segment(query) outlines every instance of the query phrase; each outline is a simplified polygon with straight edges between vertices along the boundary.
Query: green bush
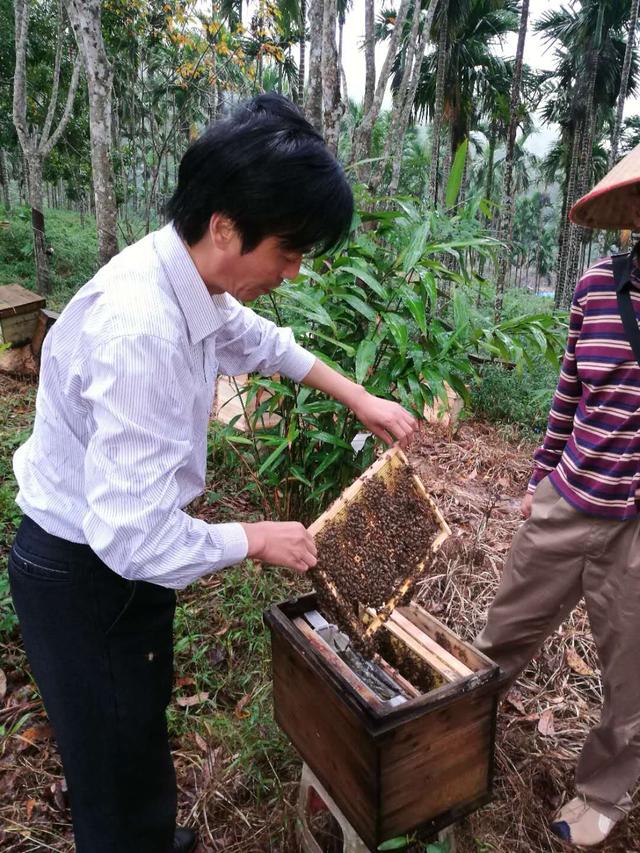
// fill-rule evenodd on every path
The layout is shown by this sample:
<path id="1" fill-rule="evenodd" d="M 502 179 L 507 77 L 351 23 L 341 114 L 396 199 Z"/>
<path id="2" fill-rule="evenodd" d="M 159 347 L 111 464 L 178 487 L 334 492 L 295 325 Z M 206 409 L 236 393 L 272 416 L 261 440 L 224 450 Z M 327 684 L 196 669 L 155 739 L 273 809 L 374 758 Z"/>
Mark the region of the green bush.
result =
<path id="1" fill-rule="evenodd" d="M 269 315 L 280 325 L 291 325 L 299 342 L 340 371 L 362 383 L 372 394 L 395 399 L 419 413 L 436 398 L 444 398 L 446 383 L 467 399 L 467 385 L 475 374 L 475 358 L 495 358 L 521 365 L 548 357 L 555 365 L 566 331 L 554 315 L 542 313 L 511 317 L 499 323 L 474 311 L 471 304 L 479 284 L 471 262 L 494 251 L 495 241 L 462 208 L 452 217 L 399 198 L 397 210 L 363 214 L 377 229 L 357 228 L 349 245 L 330 261 L 324 257 L 304 268 L 299 280 L 285 284 L 260 304 L 261 313 Z M 241 464 L 255 475 L 247 487 L 259 492 L 264 507 L 277 517 L 310 520 L 373 460 L 372 441 L 356 456 L 350 443 L 359 429 L 354 415 L 338 403 L 305 387 L 299 388 L 289 381 L 251 377 L 247 386 L 237 390 L 247 409 L 263 389 L 269 393 L 251 417 L 251 433 L 239 435 L 232 425 L 219 431 L 213 447 L 218 468 Z M 282 417 L 276 427 L 264 429 L 262 416 L 275 411 Z"/>
<path id="2" fill-rule="evenodd" d="M 555 367 L 547 361 L 540 359 L 518 370 L 505 368 L 499 365 L 489 364 L 481 370 L 472 385 L 471 394 L 472 408 L 475 413 L 495 422 L 517 424 L 525 435 L 538 436 L 545 431 L 551 400 L 558 380 L 559 366 Z"/>

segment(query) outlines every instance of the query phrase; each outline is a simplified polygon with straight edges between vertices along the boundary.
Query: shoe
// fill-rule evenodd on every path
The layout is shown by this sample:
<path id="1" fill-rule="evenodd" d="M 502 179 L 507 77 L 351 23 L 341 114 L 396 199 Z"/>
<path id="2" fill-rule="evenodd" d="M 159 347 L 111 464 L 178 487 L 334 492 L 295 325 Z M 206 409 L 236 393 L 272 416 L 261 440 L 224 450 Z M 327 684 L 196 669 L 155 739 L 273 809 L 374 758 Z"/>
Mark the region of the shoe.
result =
<path id="1" fill-rule="evenodd" d="M 578 797 L 564 805 L 556 815 L 550 827 L 551 831 L 562 840 L 580 847 L 589 847 L 597 845 L 606 839 L 617 822 L 588 805 L 582 798 Z"/>
<path id="2" fill-rule="evenodd" d="M 173 848 L 174 853 L 191 853 L 195 850 L 197 843 L 197 834 L 193 830 L 186 828 L 179 827 L 175 829 Z"/>

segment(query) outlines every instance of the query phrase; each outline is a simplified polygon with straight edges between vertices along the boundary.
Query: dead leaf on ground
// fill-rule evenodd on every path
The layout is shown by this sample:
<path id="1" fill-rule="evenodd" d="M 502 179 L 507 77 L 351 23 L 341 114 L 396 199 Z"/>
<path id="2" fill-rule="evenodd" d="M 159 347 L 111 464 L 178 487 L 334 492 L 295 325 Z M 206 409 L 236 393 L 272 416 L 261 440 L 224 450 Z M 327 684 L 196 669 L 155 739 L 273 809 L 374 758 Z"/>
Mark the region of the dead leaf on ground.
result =
<path id="1" fill-rule="evenodd" d="M 217 645 L 207 652 L 207 659 L 212 667 L 216 667 L 226 660 L 227 654 L 225 647 L 221 645 Z"/>
<path id="2" fill-rule="evenodd" d="M 205 691 L 189 696 L 181 696 L 176 699 L 177 704 L 181 707 L 191 707 L 205 702 L 209 697 L 209 692 Z"/>
<path id="3" fill-rule="evenodd" d="M 245 694 L 238 702 L 235 707 L 234 711 L 234 715 L 238 718 L 245 718 L 249 716 L 248 712 L 244 710 L 245 707 L 251 698 L 251 694 Z"/>
<path id="4" fill-rule="evenodd" d="M 512 688 L 507 694 L 505 698 L 506 702 L 516 709 L 521 714 L 524 716 L 526 712 L 523 702 L 522 694 L 516 688 Z"/>
<path id="5" fill-rule="evenodd" d="M 47 723 L 41 723 L 29 727 L 14 736 L 23 742 L 20 748 L 25 749 L 29 746 L 48 740 L 54 735 L 51 726 Z"/>
<path id="6" fill-rule="evenodd" d="M 7 679 L 6 675 L 2 669 L 0 669 L 0 701 L 3 701 L 6 695 L 7 689 Z"/>
<path id="7" fill-rule="evenodd" d="M 32 816 L 34 808 L 36 804 L 36 800 L 31 798 L 27 800 L 26 805 L 26 813 L 27 821 L 31 821 Z"/>
<path id="8" fill-rule="evenodd" d="M 50 790 L 53 795 L 53 799 L 57 807 L 62 811 L 66 809 L 68 804 L 67 799 L 67 786 L 66 781 L 64 778 L 55 782 L 50 786 Z"/>
<path id="9" fill-rule="evenodd" d="M 572 649 L 567 648 L 565 654 L 565 659 L 570 668 L 576 673 L 583 676 L 594 676 L 595 674 L 594 670 L 589 666 L 579 654 Z"/>
<path id="10" fill-rule="evenodd" d="M 551 737 L 555 736 L 555 722 L 553 709 L 549 708 L 541 714 L 537 727 L 539 732 L 544 736 Z"/>
<path id="11" fill-rule="evenodd" d="M 208 745 L 202 736 L 195 731 L 194 736 L 195 743 L 202 752 L 207 753 L 209 748 Z"/>

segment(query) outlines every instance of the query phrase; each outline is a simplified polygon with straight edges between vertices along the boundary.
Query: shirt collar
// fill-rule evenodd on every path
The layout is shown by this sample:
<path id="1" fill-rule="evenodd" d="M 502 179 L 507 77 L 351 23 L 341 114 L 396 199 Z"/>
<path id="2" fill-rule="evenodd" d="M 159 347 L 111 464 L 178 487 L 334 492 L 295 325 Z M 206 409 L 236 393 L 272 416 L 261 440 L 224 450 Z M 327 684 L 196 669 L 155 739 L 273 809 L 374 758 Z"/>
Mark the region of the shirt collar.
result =
<path id="1" fill-rule="evenodd" d="M 616 255 L 612 255 L 612 268 L 614 275 L 614 282 L 616 286 L 616 292 L 623 291 L 628 285 L 640 290 L 640 268 L 634 251 Z"/>
<path id="2" fill-rule="evenodd" d="M 227 294 L 210 294 L 182 240 L 171 223 L 154 233 L 154 245 L 166 276 L 174 291 L 175 295 L 186 321 L 191 345 L 194 345 L 213 333 L 226 322 L 235 305 L 235 300 Z"/>

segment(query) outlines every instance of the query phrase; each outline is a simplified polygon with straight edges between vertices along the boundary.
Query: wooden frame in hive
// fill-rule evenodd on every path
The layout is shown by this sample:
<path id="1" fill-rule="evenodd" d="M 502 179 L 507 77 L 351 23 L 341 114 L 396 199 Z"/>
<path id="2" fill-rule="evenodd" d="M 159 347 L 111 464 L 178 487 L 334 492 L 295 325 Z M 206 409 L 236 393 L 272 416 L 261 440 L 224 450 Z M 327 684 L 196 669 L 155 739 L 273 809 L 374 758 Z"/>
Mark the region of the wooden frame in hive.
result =
<path id="1" fill-rule="evenodd" d="M 412 477 L 417 492 L 428 506 L 436 521 L 439 530 L 431 544 L 429 553 L 414 567 L 408 568 L 405 578 L 394 590 L 383 606 L 373 613 L 366 602 L 359 602 L 362 606 L 362 623 L 353 613 L 353 609 L 345 600 L 330 577 L 323 570 L 316 569 L 313 573 L 316 579 L 330 593 L 337 605 L 340 613 L 356 636 L 370 639 L 392 612 L 418 578 L 423 574 L 431 557 L 451 534 L 451 530 L 439 509 L 417 474 L 413 473 Z M 309 532 L 316 537 L 324 528 L 341 518 L 358 498 L 366 482 L 375 478 L 387 482 L 395 470 L 409 465 L 407 457 L 398 447 L 394 446 L 381 455 L 357 480 L 345 489 L 342 493 L 324 513 L 310 525 Z"/>

